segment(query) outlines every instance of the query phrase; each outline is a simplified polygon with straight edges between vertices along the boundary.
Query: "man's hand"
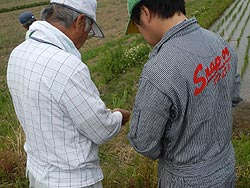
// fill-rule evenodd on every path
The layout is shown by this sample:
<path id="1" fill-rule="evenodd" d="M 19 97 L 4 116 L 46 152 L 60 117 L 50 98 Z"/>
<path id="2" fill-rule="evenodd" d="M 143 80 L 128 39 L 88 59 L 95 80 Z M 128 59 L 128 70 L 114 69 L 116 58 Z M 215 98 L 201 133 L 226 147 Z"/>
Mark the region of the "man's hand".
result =
<path id="1" fill-rule="evenodd" d="M 112 112 L 118 111 L 122 113 L 123 118 L 122 121 L 122 125 L 125 125 L 129 120 L 130 116 L 130 112 L 127 110 L 118 108 L 114 108 L 116 109 L 112 110 Z"/>

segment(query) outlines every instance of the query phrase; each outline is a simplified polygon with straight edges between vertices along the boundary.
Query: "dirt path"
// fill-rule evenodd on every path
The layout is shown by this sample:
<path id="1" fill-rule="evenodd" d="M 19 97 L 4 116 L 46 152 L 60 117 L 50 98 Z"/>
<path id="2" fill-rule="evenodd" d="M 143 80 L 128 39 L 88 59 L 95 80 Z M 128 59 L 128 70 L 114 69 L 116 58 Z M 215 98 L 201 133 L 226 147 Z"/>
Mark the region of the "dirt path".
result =
<path id="1" fill-rule="evenodd" d="M 219 34 L 224 38 L 236 49 L 238 56 L 239 63 L 238 68 L 238 72 L 242 75 L 242 80 L 241 95 L 246 102 L 250 102 L 250 68 L 248 64 L 250 57 L 250 37 L 250 0 L 236 0 L 224 13 L 211 27 L 210 30 L 215 32 Z"/>

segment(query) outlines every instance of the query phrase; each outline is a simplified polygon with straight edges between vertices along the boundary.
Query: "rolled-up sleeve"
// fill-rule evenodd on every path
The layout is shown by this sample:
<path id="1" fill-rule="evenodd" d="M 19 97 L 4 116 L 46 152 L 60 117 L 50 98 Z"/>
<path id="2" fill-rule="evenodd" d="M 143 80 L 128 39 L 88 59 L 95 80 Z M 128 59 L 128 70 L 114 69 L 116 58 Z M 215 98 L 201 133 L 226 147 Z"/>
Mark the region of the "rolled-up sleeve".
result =
<path id="1" fill-rule="evenodd" d="M 161 153 L 162 145 L 161 141 L 162 137 L 165 132 L 167 123 L 169 119 L 169 111 L 172 105 L 171 100 L 162 92 L 151 83 L 145 79 L 141 78 L 140 84 L 136 98 L 132 116 L 130 122 L 130 128 L 128 136 L 131 144 L 135 150 L 139 153 L 152 159 L 157 159 Z"/>
<path id="2" fill-rule="evenodd" d="M 120 112 L 116 112 L 112 113 L 111 110 L 107 109 L 105 103 L 101 99 L 98 91 L 95 85 L 90 78 L 89 72 L 87 68 L 86 68 L 73 74 L 70 78 L 65 88 L 62 99 L 64 106 L 73 122 L 81 133 L 92 141 L 97 144 L 102 144 L 114 137 L 121 129 L 122 115 Z"/>

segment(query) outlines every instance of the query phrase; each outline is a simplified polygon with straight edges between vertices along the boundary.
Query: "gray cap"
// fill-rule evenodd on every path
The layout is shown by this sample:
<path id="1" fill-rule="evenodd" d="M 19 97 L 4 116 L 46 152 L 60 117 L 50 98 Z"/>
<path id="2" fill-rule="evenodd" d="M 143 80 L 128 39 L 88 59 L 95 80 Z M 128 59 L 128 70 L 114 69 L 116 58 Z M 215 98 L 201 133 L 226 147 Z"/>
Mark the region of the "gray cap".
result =
<path id="1" fill-rule="evenodd" d="M 92 30 L 95 38 L 96 37 L 103 38 L 104 36 L 103 32 L 97 24 L 96 21 L 96 15 L 97 1 L 95 0 L 50 0 L 50 3 L 53 4 L 58 4 L 62 5 L 79 13 L 85 14 L 88 17 L 93 20 Z"/>

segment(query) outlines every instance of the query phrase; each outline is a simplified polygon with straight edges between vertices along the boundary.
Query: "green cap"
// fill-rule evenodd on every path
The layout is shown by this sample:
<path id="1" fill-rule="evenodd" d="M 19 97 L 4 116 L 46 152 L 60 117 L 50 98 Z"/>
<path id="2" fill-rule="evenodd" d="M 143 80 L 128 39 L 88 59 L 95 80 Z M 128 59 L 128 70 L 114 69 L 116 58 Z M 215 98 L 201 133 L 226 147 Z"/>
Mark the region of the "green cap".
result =
<path id="1" fill-rule="evenodd" d="M 127 1 L 127 5 L 128 11 L 129 19 L 126 30 L 125 34 L 128 35 L 126 34 L 138 33 L 139 33 L 139 32 L 137 28 L 134 24 L 132 20 L 131 21 L 131 16 L 133 9 L 141 0 L 129 0 Z"/>

